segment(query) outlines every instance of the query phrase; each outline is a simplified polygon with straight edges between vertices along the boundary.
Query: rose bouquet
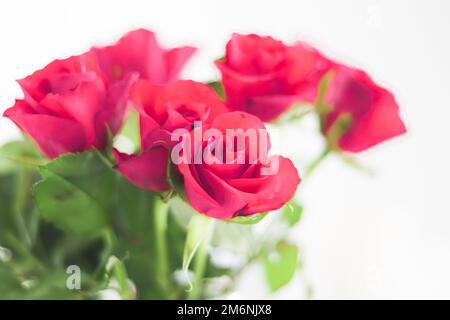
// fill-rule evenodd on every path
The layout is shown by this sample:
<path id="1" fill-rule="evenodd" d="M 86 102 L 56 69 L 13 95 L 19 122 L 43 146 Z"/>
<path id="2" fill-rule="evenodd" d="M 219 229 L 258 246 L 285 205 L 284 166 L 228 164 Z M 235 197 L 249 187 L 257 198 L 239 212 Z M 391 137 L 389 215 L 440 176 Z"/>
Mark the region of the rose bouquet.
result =
<path id="1" fill-rule="evenodd" d="M 124 299 L 193 299 L 222 297 L 233 290 L 240 274 L 252 263 L 262 263 L 269 289 L 275 291 L 286 285 L 303 266 L 298 246 L 288 238 L 290 230 L 300 222 L 303 206 L 295 196 L 301 180 L 312 172 L 328 154 L 333 153 L 353 163 L 353 155 L 406 131 L 393 95 L 375 83 L 365 72 L 336 62 L 305 43 L 286 44 L 270 37 L 234 34 L 227 44 L 224 56 L 214 62 L 221 75 L 220 80 L 203 83 L 178 78 L 181 69 L 195 51 L 193 47 L 161 48 L 152 32 L 141 29 L 126 34 L 115 45 L 93 48 L 85 53 L 54 62 L 18 81 L 24 96 L 3 113 L 24 132 L 23 140 L 6 143 L 0 150 L 0 298 L 48 298 L 87 299 L 104 298 L 109 291 Z M 324 150 L 309 164 L 303 166 L 271 151 L 271 142 L 267 127 L 291 122 L 299 125 L 305 115 L 316 117 L 324 143 Z M 255 231 L 256 223 L 270 221 L 264 225 L 266 237 Z"/>

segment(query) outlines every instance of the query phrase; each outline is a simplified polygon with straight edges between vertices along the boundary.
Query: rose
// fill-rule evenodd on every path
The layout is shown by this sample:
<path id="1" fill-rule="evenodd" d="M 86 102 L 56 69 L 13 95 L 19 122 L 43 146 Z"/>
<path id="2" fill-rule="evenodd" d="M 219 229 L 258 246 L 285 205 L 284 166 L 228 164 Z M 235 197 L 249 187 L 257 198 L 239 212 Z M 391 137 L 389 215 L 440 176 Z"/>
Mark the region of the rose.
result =
<path id="1" fill-rule="evenodd" d="M 44 68 L 23 79 L 18 81 L 24 93 L 24 99 L 17 100 L 14 106 L 5 111 L 4 115 L 12 120 L 24 131 L 34 139 L 40 148 L 48 157 L 53 158 L 65 153 L 84 151 L 92 147 L 102 148 L 106 145 L 108 132 L 116 133 L 121 125 L 128 99 L 129 89 L 132 83 L 136 78 L 136 74 L 130 74 L 122 80 L 111 85 L 102 73 L 99 67 L 96 55 L 92 51 L 78 56 L 74 56 L 63 60 L 55 60 Z"/>
<path id="2" fill-rule="evenodd" d="M 219 115 L 207 126 L 195 128 L 188 137 L 189 142 L 187 148 L 182 149 L 180 157 L 183 161 L 178 161 L 178 168 L 184 178 L 184 188 L 187 200 L 194 209 L 208 216 L 220 219 L 229 219 L 236 216 L 246 216 L 267 211 L 279 209 L 292 198 L 300 181 L 297 170 L 289 159 L 277 155 L 269 157 L 270 142 L 263 123 L 256 117 L 244 112 L 235 111 Z M 203 155 L 202 161 L 191 161 L 199 154 Z M 205 131 L 209 134 L 203 133 L 203 139 L 195 139 L 198 134 Z"/>
<path id="3" fill-rule="evenodd" d="M 292 46 L 288 46 L 270 37 L 263 37 L 256 35 L 242 35 L 234 34 L 226 47 L 226 52 L 223 61 L 217 60 L 216 64 L 220 71 L 228 105 L 236 109 L 248 112 L 257 116 L 262 120 L 268 122 L 274 120 L 296 103 L 301 102 L 311 102 L 315 99 L 318 81 L 331 66 L 331 62 L 325 58 L 316 50 L 303 43 L 298 43 Z"/>
<path id="4" fill-rule="evenodd" d="M 168 156 L 171 143 L 171 133 L 177 129 L 182 129 L 192 130 L 195 121 L 200 121 L 204 124 L 209 124 L 217 115 L 228 111 L 226 106 L 210 87 L 204 84 L 186 80 L 179 80 L 165 86 L 156 86 L 147 81 L 140 80 L 134 85 L 131 95 L 131 99 L 139 114 L 141 146 L 141 153 L 137 155 L 125 155 L 114 149 L 117 164 L 116 167 L 126 178 L 139 187 L 146 189 L 160 191 L 169 190 L 169 185 L 167 179 L 167 166 L 169 162 Z"/>
<path id="5" fill-rule="evenodd" d="M 161 129 L 168 132 L 181 128 L 191 129 L 195 121 L 201 121 L 204 123 L 209 123 L 220 113 L 229 111 L 223 102 L 210 87 L 204 84 L 188 80 L 179 80 L 165 86 L 156 86 L 147 81 L 140 80 L 135 84 L 131 93 L 131 100 L 133 104 L 139 112 L 142 148 L 144 150 L 151 147 L 148 143 L 148 136 L 154 134 L 154 130 Z"/>
<path id="6" fill-rule="evenodd" d="M 324 102 L 324 107 L 329 109 L 325 115 L 323 130 L 332 144 L 336 144 L 340 149 L 351 152 L 360 152 L 386 140 L 406 132 L 406 128 L 399 115 L 399 107 L 392 93 L 374 83 L 372 79 L 363 71 L 342 66 L 338 66 L 333 69 Z"/>
<path id="7" fill-rule="evenodd" d="M 221 219 L 226 219 L 239 215 L 249 215 L 279 208 L 292 197 L 300 180 L 297 172 L 290 160 L 279 156 L 267 157 L 268 148 L 259 149 L 256 157 L 252 162 L 211 164 L 207 161 L 203 163 L 177 162 L 176 166 L 172 166 L 169 158 L 170 150 L 176 145 L 174 137 L 181 130 L 184 134 L 180 135 L 183 144 L 185 138 L 196 134 L 199 130 L 215 129 L 226 134 L 226 129 L 257 129 L 266 132 L 263 124 L 257 117 L 241 112 L 228 112 L 222 101 L 208 86 L 191 81 L 177 81 L 166 86 L 156 86 L 144 81 L 138 81 L 133 89 L 132 100 L 139 112 L 141 135 L 141 153 L 136 155 L 126 155 L 115 150 L 116 168 L 131 182 L 141 188 L 158 191 L 169 190 L 168 172 L 174 171 L 171 175 L 182 174 L 187 200 L 195 209 L 209 216 Z M 191 151 L 194 159 L 196 154 L 211 145 L 207 139 Z M 247 139 L 242 151 L 246 154 L 252 147 Z M 278 164 L 276 174 L 269 170 L 274 163 Z M 200 173 L 208 175 L 204 179 L 196 174 Z M 201 121 L 201 126 L 195 127 L 196 121 Z M 169 165 L 173 170 L 167 170 Z M 270 172 L 266 176 L 263 172 Z M 268 158 L 272 161 L 263 161 Z M 187 152 L 185 148 L 181 152 Z"/>
<path id="8" fill-rule="evenodd" d="M 110 46 L 93 48 L 92 50 L 98 55 L 101 67 L 111 82 L 122 78 L 131 72 L 137 72 L 141 78 L 148 80 L 156 84 L 165 84 L 170 82 L 176 80 L 181 69 L 196 49 L 188 46 L 175 48 L 168 50 L 161 48 L 157 41 L 154 33 L 144 29 L 139 29 L 125 34 L 115 45 Z"/>

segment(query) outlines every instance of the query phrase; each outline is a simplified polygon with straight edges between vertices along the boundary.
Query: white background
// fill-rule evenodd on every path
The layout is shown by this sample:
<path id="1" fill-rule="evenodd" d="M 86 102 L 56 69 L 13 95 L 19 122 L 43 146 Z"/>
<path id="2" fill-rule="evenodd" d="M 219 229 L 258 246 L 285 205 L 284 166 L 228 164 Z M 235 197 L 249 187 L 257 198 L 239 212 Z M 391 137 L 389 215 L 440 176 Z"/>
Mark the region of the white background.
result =
<path id="1" fill-rule="evenodd" d="M 376 170 L 374 177 L 354 171 L 335 158 L 330 158 L 301 189 L 299 197 L 307 207 L 304 218 L 294 233 L 301 245 L 306 263 L 304 274 L 287 288 L 272 296 L 267 293 L 260 270 L 256 270 L 244 278 L 236 297 L 247 298 L 304 298 L 304 283 L 313 285 L 313 298 L 450 298 L 450 169 L 450 96 L 450 2 L 446 0 L 402 1 L 351 0 L 341 1 L 265 1 L 261 0 L 149 1 L 9 1 L 1 0 L 0 5 L 0 112 L 12 105 L 15 97 L 20 97 L 20 90 L 14 80 L 24 77 L 54 59 L 81 53 L 93 45 L 109 44 L 125 32 L 138 27 L 147 27 L 157 32 L 161 42 L 166 45 L 191 44 L 199 47 L 199 51 L 185 72 L 185 76 L 198 80 L 208 80 L 217 76 L 212 61 L 223 54 L 224 45 L 232 32 L 254 32 L 272 35 L 288 42 L 299 39 L 308 41 L 332 57 L 367 70 L 376 80 L 389 88 L 396 94 L 409 130 L 407 135 L 384 144 L 359 156 L 360 161 Z M 283 144 L 289 144 L 288 153 L 302 169 L 313 152 L 319 152 L 320 140 L 308 133 L 312 128 L 306 120 L 306 127 L 298 128 L 294 126 L 283 129 Z M 6 119 L 0 119 L 0 143 L 18 136 L 18 130 Z"/>

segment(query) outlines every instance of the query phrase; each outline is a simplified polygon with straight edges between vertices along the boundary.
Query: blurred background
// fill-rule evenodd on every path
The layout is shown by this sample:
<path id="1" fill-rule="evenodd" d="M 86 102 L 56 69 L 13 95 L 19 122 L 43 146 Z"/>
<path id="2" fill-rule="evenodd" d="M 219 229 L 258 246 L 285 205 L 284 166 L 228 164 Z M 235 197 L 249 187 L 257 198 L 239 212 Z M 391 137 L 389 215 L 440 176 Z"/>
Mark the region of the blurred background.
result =
<path id="1" fill-rule="evenodd" d="M 21 97 L 19 86 L 14 82 L 55 59 L 81 53 L 94 45 L 108 45 L 128 31 L 142 26 L 157 32 L 160 42 L 167 46 L 190 44 L 200 49 L 184 71 L 184 77 L 200 81 L 212 80 L 218 77 L 212 61 L 223 54 L 225 44 L 232 32 L 268 34 L 288 42 L 303 40 L 318 48 L 330 57 L 366 70 L 375 80 L 395 93 L 409 130 L 408 134 L 378 146 L 358 156 L 359 161 L 375 171 L 372 176 L 346 166 L 340 159 L 329 157 L 301 189 L 296 198 L 305 205 L 304 217 L 291 236 L 301 246 L 306 268 L 292 283 L 275 294 L 270 294 L 263 279 L 263 272 L 257 265 L 243 275 L 237 291 L 230 297 L 252 299 L 271 298 L 294 299 L 306 297 L 309 285 L 314 299 L 414 298 L 450 298 L 450 148 L 450 100 L 448 96 L 450 85 L 450 2 L 446 0 L 405 0 L 389 1 L 367 0 L 266 1 L 262 0 L 170 1 L 79 1 L 10 1 L 0 1 L 0 113 L 13 104 L 14 98 Z M 272 129 L 277 137 L 279 150 L 293 159 L 301 171 L 320 149 L 322 142 L 315 130 L 313 118 L 300 123 Z M 19 132 L 9 120 L 0 118 L 0 144 L 19 136 Z"/>

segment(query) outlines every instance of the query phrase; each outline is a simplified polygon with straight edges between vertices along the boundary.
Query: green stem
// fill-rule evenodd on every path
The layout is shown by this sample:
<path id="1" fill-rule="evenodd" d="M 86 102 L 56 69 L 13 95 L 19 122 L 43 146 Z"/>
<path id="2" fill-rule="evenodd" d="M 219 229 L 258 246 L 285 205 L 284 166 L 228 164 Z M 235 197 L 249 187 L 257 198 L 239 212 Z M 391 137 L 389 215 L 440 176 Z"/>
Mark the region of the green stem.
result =
<path id="1" fill-rule="evenodd" d="M 7 233 L 6 236 L 7 244 L 20 255 L 24 258 L 31 262 L 34 265 L 38 271 L 44 271 L 46 268 L 34 254 L 20 241 L 11 233 Z"/>
<path id="2" fill-rule="evenodd" d="M 207 228 L 205 231 L 204 237 L 197 250 L 197 254 L 196 254 L 193 268 L 194 276 L 192 288 L 188 293 L 188 299 L 191 300 L 200 299 L 203 287 L 203 280 L 206 269 L 208 258 L 208 250 L 212 236 L 214 232 L 215 220 L 211 219 L 208 221 Z"/>
<path id="3" fill-rule="evenodd" d="M 31 178 L 29 172 L 25 169 L 21 169 L 18 174 L 17 181 L 17 185 L 15 203 L 15 212 L 14 219 L 19 236 L 20 234 L 20 239 L 25 243 L 27 247 L 31 247 L 31 238 L 28 231 L 24 216 L 24 210 L 26 206 L 30 191 L 31 185 Z"/>
<path id="4" fill-rule="evenodd" d="M 322 162 L 331 152 L 332 151 L 330 148 L 326 147 L 319 155 L 319 156 L 310 163 L 306 169 L 304 177 L 304 179 L 309 178 L 311 175 Z"/>
<path id="5" fill-rule="evenodd" d="M 160 284 L 161 288 L 165 294 L 169 294 L 170 287 L 169 274 L 169 263 L 167 243 L 167 225 L 169 210 L 168 204 L 159 199 L 156 199 L 154 209 L 153 215 L 154 221 L 154 228 L 156 252 L 156 273 L 157 279 Z"/>
<path id="6" fill-rule="evenodd" d="M 104 271 L 107 262 L 110 257 L 114 252 L 115 240 L 115 236 L 113 230 L 108 227 L 103 230 L 103 231 L 101 236 L 104 243 L 104 248 L 101 253 L 100 260 L 100 262 L 97 268 L 94 273 L 96 278 L 97 277 L 101 277 L 100 276 Z"/>

